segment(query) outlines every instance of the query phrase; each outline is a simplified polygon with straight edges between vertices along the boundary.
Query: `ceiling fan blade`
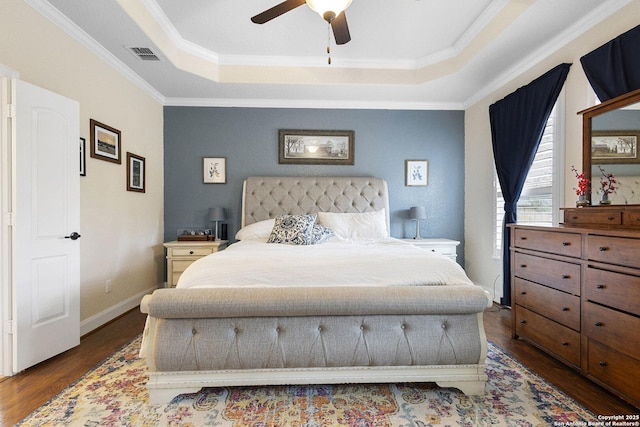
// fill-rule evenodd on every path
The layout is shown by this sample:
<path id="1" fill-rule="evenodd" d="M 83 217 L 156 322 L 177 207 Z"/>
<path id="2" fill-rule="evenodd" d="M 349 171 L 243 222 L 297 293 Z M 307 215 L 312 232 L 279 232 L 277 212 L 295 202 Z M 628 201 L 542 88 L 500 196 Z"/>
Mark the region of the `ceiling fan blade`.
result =
<path id="1" fill-rule="evenodd" d="M 336 44 L 340 45 L 345 44 L 351 40 L 350 34 L 346 18 L 345 12 L 343 11 L 331 21 L 331 27 L 332 27 Z"/>
<path id="2" fill-rule="evenodd" d="M 262 24 L 267 22 L 277 17 L 306 3 L 306 0 L 286 0 L 271 8 L 266 10 L 259 14 L 252 17 L 251 21 L 257 24 Z"/>

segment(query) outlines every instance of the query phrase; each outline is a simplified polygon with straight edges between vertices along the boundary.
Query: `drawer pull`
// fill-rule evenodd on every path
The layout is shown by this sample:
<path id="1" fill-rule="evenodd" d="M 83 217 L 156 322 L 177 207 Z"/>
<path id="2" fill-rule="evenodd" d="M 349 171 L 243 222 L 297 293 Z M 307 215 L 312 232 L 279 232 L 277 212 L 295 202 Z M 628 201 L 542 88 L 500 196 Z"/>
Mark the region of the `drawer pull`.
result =
<path id="1" fill-rule="evenodd" d="M 521 320 L 520 322 L 521 324 L 525 324 L 528 322 L 525 320 Z"/>
<path id="2" fill-rule="evenodd" d="M 609 248 L 607 247 L 602 246 L 598 249 L 600 252 L 604 252 L 609 250 Z"/>
<path id="3" fill-rule="evenodd" d="M 607 366 L 607 362 L 605 361 L 599 361 L 599 365 L 604 367 Z"/>
<path id="4" fill-rule="evenodd" d="M 562 279 L 570 279 L 571 277 L 570 275 L 564 274 L 566 275 L 562 275 Z"/>
<path id="5" fill-rule="evenodd" d="M 572 220 L 576 220 L 580 217 L 577 216 L 574 216 L 573 215 Z"/>
<path id="6" fill-rule="evenodd" d="M 568 346 L 569 344 L 568 342 L 564 341 L 562 341 L 561 344 L 563 346 Z"/>
<path id="7" fill-rule="evenodd" d="M 571 243 L 569 242 L 564 241 L 563 243 L 562 241 L 562 246 L 570 246 Z"/>
<path id="8" fill-rule="evenodd" d="M 603 323 L 601 322 L 596 322 L 595 321 L 594 326 L 599 327 L 603 326 Z"/>
<path id="9" fill-rule="evenodd" d="M 521 264 L 520 266 L 521 268 L 525 268 L 528 266 L 525 264 Z"/>
<path id="10" fill-rule="evenodd" d="M 520 239 L 523 240 L 527 240 L 527 237 L 525 236 L 521 236 Z M 639 221 L 640 219 L 640 218 L 638 219 Z"/>
<path id="11" fill-rule="evenodd" d="M 606 287 L 606 285 L 602 284 L 597 284 L 596 287 L 598 289 L 605 289 Z"/>
<path id="12" fill-rule="evenodd" d="M 611 221 L 615 219 L 615 217 L 610 216 L 606 219 L 610 221 Z"/>
<path id="13" fill-rule="evenodd" d="M 189 254 L 192 255 L 194 254 L 194 251 L 190 251 Z"/>
<path id="14" fill-rule="evenodd" d="M 521 291 L 520 293 L 521 295 L 525 295 L 528 293 L 525 291 Z"/>
<path id="15" fill-rule="evenodd" d="M 565 312 L 570 311 L 570 308 L 568 307 L 562 307 L 562 311 Z"/>

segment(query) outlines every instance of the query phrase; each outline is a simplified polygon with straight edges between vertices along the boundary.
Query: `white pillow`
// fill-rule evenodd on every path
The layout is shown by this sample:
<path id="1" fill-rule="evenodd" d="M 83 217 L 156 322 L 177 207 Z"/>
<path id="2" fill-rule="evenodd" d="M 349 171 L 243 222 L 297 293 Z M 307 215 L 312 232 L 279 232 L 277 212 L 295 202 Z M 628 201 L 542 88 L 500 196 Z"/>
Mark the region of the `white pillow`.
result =
<path id="1" fill-rule="evenodd" d="M 388 237 L 385 209 L 378 210 L 380 211 L 361 213 L 343 213 L 319 212 L 317 223 L 322 225 L 330 229 L 334 232 L 336 237 L 344 239 L 352 239 L 383 238 Z"/>
<path id="2" fill-rule="evenodd" d="M 235 236 L 236 240 L 263 239 L 268 239 L 275 224 L 275 219 L 270 219 L 268 220 L 260 221 L 249 225 L 244 227 L 237 232 Z"/>

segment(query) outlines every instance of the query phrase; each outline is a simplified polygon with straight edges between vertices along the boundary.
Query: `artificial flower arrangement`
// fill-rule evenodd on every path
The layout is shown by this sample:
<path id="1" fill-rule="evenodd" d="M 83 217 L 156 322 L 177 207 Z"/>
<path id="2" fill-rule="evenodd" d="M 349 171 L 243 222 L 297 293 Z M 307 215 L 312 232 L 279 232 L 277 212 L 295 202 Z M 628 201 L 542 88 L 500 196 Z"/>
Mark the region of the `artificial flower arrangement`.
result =
<path id="1" fill-rule="evenodd" d="M 607 195 L 613 193 L 616 188 L 617 181 L 615 178 L 614 174 L 605 172 L 605 170 L 600 166 L 598 166 L 599 170 L 600 170 L 602 175 L 600 178 L 601 188 L 601 192 Z"/>
<path id="2" fill-rule="evenodd" d="M 575 174 L 576 177 L 578 181 L 578 187 L 573 189 L 576 191 L 576 195 L 581 196 L 585 196 L 589 190 L 589 180 L 586 178 L 584 173 L 579 173 L 576 168 L 575 168 L 572 164 L 571 169 Z"/>

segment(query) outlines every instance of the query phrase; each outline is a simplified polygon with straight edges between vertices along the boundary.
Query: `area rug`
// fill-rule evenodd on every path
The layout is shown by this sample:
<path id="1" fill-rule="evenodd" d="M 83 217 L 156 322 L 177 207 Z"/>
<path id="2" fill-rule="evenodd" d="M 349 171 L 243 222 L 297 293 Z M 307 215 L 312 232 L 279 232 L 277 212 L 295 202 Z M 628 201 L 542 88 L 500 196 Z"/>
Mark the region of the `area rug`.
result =
<path id="1" fill-rule="evenodd" d="M 350 426 L 354 427 L 375 426 L 519 426 L 579 425 L 596 419 L 592 414 L 506 354 L 490 342 L 487 360 L 487 372 L 489 379 L 484 396 L 466 396 L 454 389 L 438 387 L 429 383 L 405 384 L 336 385 L 206 388 L 197 393 L 180 395 L 168 404 L 150 405 L 145 385 L 148 378 L 144 361 L 137 357 L 141 340 L 139 336 L 28 417 L 19 426 L 253 426 L 258 427 L 309 426 L 317 427 Z"/>

